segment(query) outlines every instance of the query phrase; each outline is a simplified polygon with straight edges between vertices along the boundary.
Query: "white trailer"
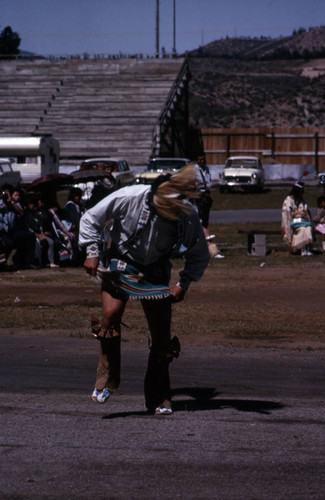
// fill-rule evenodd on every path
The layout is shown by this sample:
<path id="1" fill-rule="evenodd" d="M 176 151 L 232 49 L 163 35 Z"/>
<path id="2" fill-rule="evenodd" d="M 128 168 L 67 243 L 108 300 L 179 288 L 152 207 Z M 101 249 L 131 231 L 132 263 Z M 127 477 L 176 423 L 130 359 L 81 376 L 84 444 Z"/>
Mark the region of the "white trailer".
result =
<path id="1" fill-rule="evenodd" d="M 60 153 L 59 142 L 51 136 L 33 136 L 29 137 L 0 137 L 0 157 L 10 157 L 12 165 L 13 171 L 19 171 L 21 175 L 21 184 L 28 184 L 37 178 L 44 175 L 58 173 L 59 171 L 59 157 Z"/>

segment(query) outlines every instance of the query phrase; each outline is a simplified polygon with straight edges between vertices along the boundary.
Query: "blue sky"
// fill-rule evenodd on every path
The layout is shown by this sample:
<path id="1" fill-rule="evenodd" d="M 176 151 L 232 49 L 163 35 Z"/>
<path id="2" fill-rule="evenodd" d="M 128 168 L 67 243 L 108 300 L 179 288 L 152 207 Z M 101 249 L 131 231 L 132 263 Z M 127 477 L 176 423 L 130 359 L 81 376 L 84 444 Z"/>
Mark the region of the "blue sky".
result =
<path id="1" fill-rule="evenodd" d="M 155 47 L 156 0 L 0 0 L 0 31 L 9 25 L 22 38 L 21 49 L 45 55 L 98 54 L 138 53 L 154 55 Z M 176 0 L 176 49 L 178 53 L 193 49 L 220 38 L 238 36 L 257 37 L 261 36 L 274 37 L 289 35 L 296 29 L 325 25 L 325 0 Z M 173 47 L 173 0 L 160 0 L 160 50 L 163 46 L 167 52 L 171 52 Z"/>

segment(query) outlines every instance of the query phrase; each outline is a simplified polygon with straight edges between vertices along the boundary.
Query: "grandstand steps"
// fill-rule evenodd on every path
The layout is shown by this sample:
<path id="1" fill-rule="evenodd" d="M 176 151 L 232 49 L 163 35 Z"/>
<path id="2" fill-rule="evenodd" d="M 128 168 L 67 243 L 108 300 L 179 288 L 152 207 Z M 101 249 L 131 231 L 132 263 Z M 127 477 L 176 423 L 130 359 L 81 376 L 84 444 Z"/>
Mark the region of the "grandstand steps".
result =
<path id="1" fill-rule="evenodd" d="M 51 134 L 59 141 L 61 160 L 76 158 L 80 159 L 97 156 L 123 156 L 131 165 L 147 163 L 153 149 L 153 137 L 161 114 L 184 63 L 183 59 L 137 59 L 109 59 L 83 60 L 79 59 L 59 60 L 21 60 L 0 62 L 0 136 L 19 136 L 35 134 Z"/>
<path id="2" fill-rule="evenodd" d="M 99 127 L 104 125 L 105 126 L 113 125 L 110 115 L 99 116 L 89 115 L 87 114 L 82 116 L 78 116 L 61 118 L 60 122 L 55 129 L 58 133 L 62 125 L 68 126 L 71 125 L 71 126 L 80 125 L 82 128 L 81 132 L 84 132 L 84 128 L 90 124 L 96 125 Z M 114 118 L 114 126 L 115 134 L 117 127 L 120 132 L 119 126 L 124 126 L 124 132 L 126 125 L 134 133 L 134 128 L 138 125 L 142 127 L 146 127 L 146 131 L 148 126 L 150 126 L 150 130 L 152 130 L 152 123 L 156 121 L 153 117 L 150 121 L 149 119 L 142 116 L 138 117 L 129 115 L 125 117 L 121 117 L 120 115 Z M 49 120 L 49 123 L 46 122 L 46 115 L 42 118 L 43 122 L 39 125 L 44 127 L 48 126 L 52 127 L 52 124 Z"/>
<path id="3" fill-rule="evenodd" d="M 87 137 L 98 136 L 98 129 L 100 126 L 101 134 L 109 134 L 114 137 L 115 135 L 116 126 L 112 125 L 111 127 L 106 120 L 100 125 L 96 121 L 80 124 L 78 119 L 76 124 L 66 123 L 57 128 L 57 133 L 64 134 L 70 134 L 74 136 L 79 135 L 83 132 L 84 127 L 87 123 Z M 124 138 L 134 138 L 134 132 L 130 130 L 129 123 L 127 123 L 123 125 L 119 126 L 120 136 L 122 133 Z M 144 125 L 141 129 L 142 130 L 137 132 L 137 137 L 142 138 L 140 139 L 148 138 L 148 134 L 150 135 L 152 127 Z M 44 124 L 44 129 L 46 126 Z"/>
<path id="4" fill-rule="evenodd" d="M 106 117 L 111 119 L 139 117 L 140 119 L 143 115 L 142 110 L 138 108 L 134 110 L 115 107 L 114 109 L 104 109 L 96 107 L 89 107 L 89 110 L 87 107 L 80 109 L 73 109 L 72 107 L 68 107 L 66 111 L 69 113 L 69 117 L 74 118 L 84 119 L 88 119 L 91 113 L 92 118 L 101 117 Z M 54 108 L 49 108 L 44 112 L 48 119 L 49 120 L 53 121 L 61 118 L 62 112 Z M 148 109 L 150 110 L 146 110 L 146 115 L 147 119 L 154 118 L 157 116 L 157 110 L 153 109 Z"/>

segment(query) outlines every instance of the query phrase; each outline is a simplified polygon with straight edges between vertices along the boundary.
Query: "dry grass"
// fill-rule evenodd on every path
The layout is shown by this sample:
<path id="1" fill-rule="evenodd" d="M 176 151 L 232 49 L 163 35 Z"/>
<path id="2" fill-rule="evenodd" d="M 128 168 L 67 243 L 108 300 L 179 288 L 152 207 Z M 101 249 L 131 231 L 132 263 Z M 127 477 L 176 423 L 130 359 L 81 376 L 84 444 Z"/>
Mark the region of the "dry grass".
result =
<path id="1" fill-rule="evenodd" d="M 199 282 L 192 285 L 183 303 L 175 305 L 175 313 L 173 317 L 173 333 L 179 335 L 183 343 L 211 345 L 239 345 L 284 346 L 324 347 L 323 336 L 324 315 L 322 297 L 323 289 L 322 278 L 324 266 L 324 255 L 320 252 L 309 258 L 294 257 L 289 254 L 280 234 L 267 236 L 267 255 L 262 257 L 247 256 L 246 236 L 237 231 L 260 227 L 264 229 L 279 230 L 279 223 L 242 224 L 220 224 L 211 226 L 211 230 L 217 237 L 217 244 L 226 258 L 211 260 L 203 278 Z M 47 269 L 24 271 L 13 273 L 0 273 L 0 298 L 1 332 L 20 334 L 31 331 L 38 335 L 59 335 L 81 337 L 90 337 L 90 315 L 100 316 L 101 306 L 99 285 L 86 276 L 82 268 L 67 268 L 53 271 Z M 123 337 L 125 341 L 147 343 L 148 329 L 141 306 L 135 301 L 129 301 L 124 318 Z M 245 208 L 252 208 L 261 202 L 278 206 L 284 195 L 282 190 L 255 195 L 241 194 L 216 195 L 218 206 L 221 200 L 235 208 L 244 204 Z M 173 262 L 173 280 L 177 280 L 179 271 L 184 264 L 181 258 Z M 311 196 L 317 197 L 319 189 L 315 187 Z M 315 249 L 320 248 L 320 242 L 316 241 Z"/>
<path id="2" fill-rule="evenodd" d="M 242 210 L 243 208 L 248 209 L 281 209 L 283 201 L 290 191 L 290 185 L 286 186 L 278 187 L 270 187 L 266 186 L 263 192 L 259 193 L 254 193 L 244 192 L 239 190 L 232 193 L 221 193 L 216 189 L 212 192 L 214 200 L 212 209 L 217 210 Z M 317 207 L 317 198 L 323 194 L 323 188 L 316 186 L 306 186 L 304 198 L 309 207 Z"/>
<path id="3" fill-rule="evenodd" d="M 324 256 L 320 254 L 310 258 L 292 257 L 286 252 L 273 251 L 263 258 L 247 256 L 239 246 L 227 252 L 227 259 L 211 261 L 202 280 L 192 285 L 183 303 L 174 306 L 173 333 L 179 335 L 183 344 L 260 346 L 267 347 L 324 348 L 324 319 L 320 277 L 323 273 Z M 24 273 L 1 274 L 0 295 L 1 332 L 22 334 L 26 331 L 39 335 L 90 337 L 90 315 L 100 315 L 101 304 L 99 286 L 87 278 L 82 269 L 67 269 L 58 273 L 47 270 L 31 271 Z M 124 318 L 123 340 L 147 344 L 148 329 L 140 304 L 136 301 L 129 301 Z M 182 267 L 182 260 L 175 260 L 172 280 L 177 281 L 178 272 Z M 76 292 L 73 301 L 69 293 L 69 285 Z M 14 301 L 21 291 L 20 302 Z M 26 286 L 23 294 L 22 280 Z M 34 295 L 29 295 L 35 286 Z"/>

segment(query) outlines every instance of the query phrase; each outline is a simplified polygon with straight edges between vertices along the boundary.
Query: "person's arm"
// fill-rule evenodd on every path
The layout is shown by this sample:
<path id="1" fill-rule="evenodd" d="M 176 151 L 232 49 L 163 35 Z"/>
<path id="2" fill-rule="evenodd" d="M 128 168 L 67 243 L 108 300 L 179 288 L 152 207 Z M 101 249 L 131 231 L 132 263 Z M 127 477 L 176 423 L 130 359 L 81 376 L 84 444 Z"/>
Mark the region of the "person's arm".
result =
<path id="1" fill-rule="evenodd" d="M 89 246 L 95 247 L 99 244 L 102 231 L 107 220 L 116 216 L 116 207 L 115 198 L 113 195 L 109 195 L 83 214 L 80 220 L 80 226 L 79 241 L 80 245 L 87 248 Z M 93 248 L 90 256 L 94 257 L 96 252 Z"/>
<path id="2" fill-rule="evenodd" d="M 87 273 L 91 275 L 91 276 L 95 276 L 97 272 L 97 269 L 99 265 L 99 258 L 97 257 L 87 257 L 83 265 Z"/>
<path id="3" fill-rule="evenodd" d="M 173 296 L 174 302 L 178 302 L 182 301 L 184 297 L 186 292 L 183 290 L 179 284 L 178 284 L 173 287 L 170 288 L 170 290 Z"/>
<path id="4" fill-rule="evenodd" d="M 202 226 L 196 213 L 190 216 L 191 224 L 187 224 L 186 231 L 188 233 L 185 237 L 185 245 L 189 247 L 185 254 L 185 264 L 183 269 L 179 274 L 180 279 L 176 286 L 181 289 L 182 293 L 178 290 L 172 290 L 173 295 L 177 297 L 180 296 L 181 301 L 192 281 L 198 281 L 202 276 L 209 262 L 210 258 L 208 247 Z"/>
<path id="5" fill-rule="evenodd" d="M 207 186 L 208 187 L 212 187 L 211 176 L 210 170 L 208 166 L 206 164 L 205 167 L 205 178 Z"/>
<path id="6" fill-rule="evenodd" d="M 84 266 L 88 273 L 92 275 L 96 274 L 99 263 L 100 251 L 99 246 L 101 239 L 101 235 L 107 221 L 111 219 L 122 217 L 122 218 L 128 214 L 128 205 L 132 192 L 131 188 L 125 188 L 117 192 L 113 192 L 87 211 L 85 213 L 80 219 L 79 234 L 79 243 L 81 246 L 86 248 L 86 258 Z"/>
<path id="7" fill-rule="evenodd" d="M 79 234 L 79 243 L 86 248 L 86 258 L 84 263 L 84 267 L 87 273 L 93 276 L 96 275 L 99 262 L 99 257 L 100 253 L 99 246 L 101 234 L 107 220 L 107 219 L 112 217 L 114 203 L 113 200 L 108 200 L 107 197 L 84 214 L 80 219 Z"/>
<path id="8" fill-rule="evenodd" d="M 11 204 L 13 208 L 16 212 L 17 213 L 21 216 L 23 216 L 24 215 L 24 211 L 21 205 L 20 204 L 13 201 L 11 201 Z"/>

